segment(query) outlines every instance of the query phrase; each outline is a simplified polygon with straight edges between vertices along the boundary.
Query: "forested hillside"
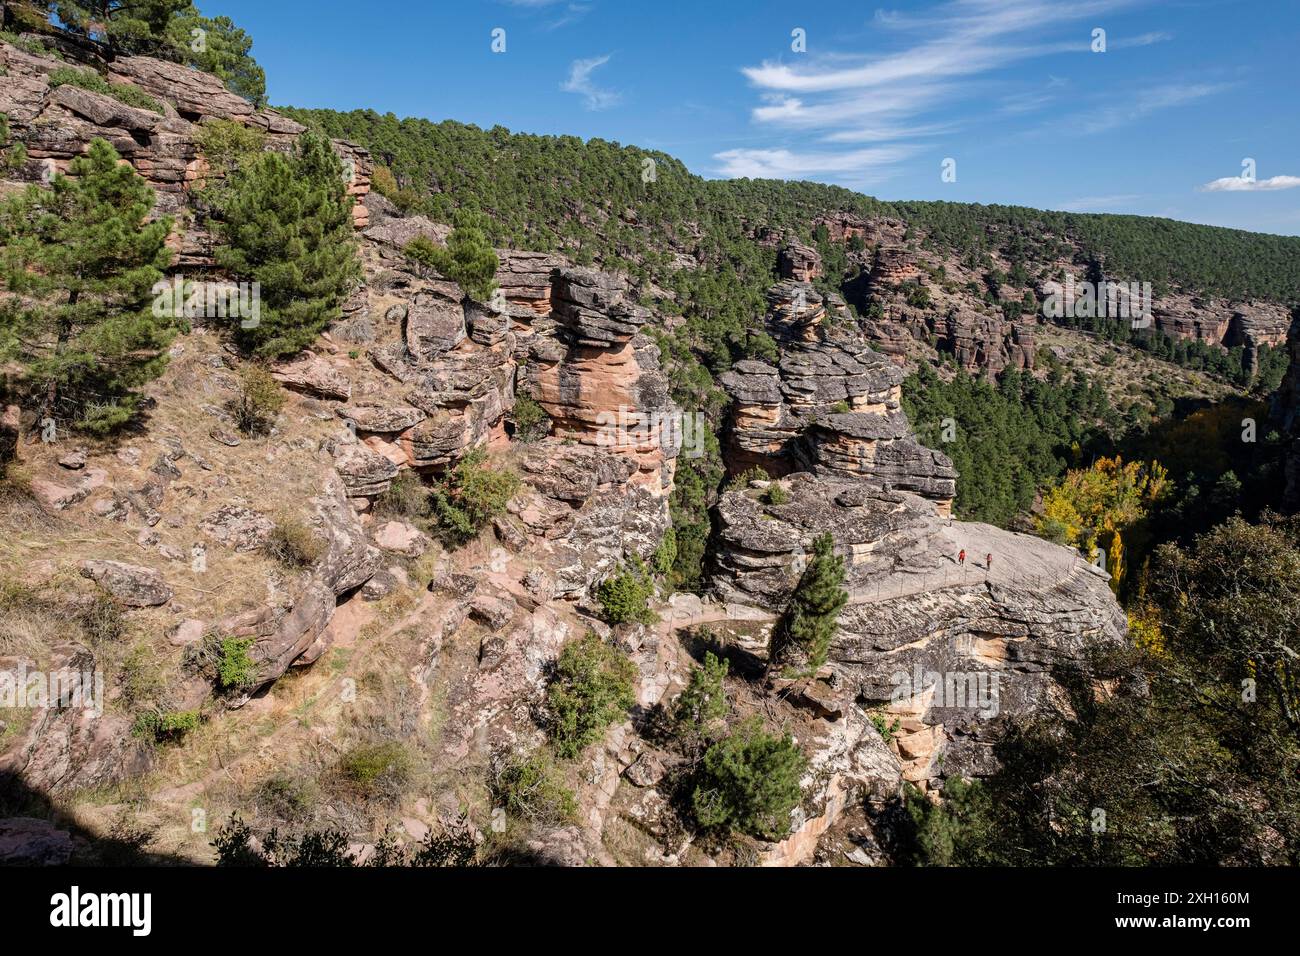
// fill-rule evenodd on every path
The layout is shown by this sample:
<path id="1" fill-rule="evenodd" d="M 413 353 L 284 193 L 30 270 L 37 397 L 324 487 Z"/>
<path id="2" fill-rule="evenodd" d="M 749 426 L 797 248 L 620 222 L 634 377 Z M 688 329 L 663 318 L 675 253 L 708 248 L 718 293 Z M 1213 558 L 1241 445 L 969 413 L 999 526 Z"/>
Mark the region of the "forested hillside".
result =
<path id="1" fill-rule="evenodd" d="M 1081 258 L 1103 262 L 1109 273 L 1234 298 L 1295 299 L 1300 289 L 1300 238 L 1268 235 L 1148 217 L 1039 211 L 1023 207 L 935 202 L 885 203 L 842 188 L 806 182 L 702 179 L 669 155 L 598 139 L 514 134 L 500 126 L 486 131 L 459 122 L 401 118 L 368 110 L 347 111 L 285 109 L 290 115 L 329 134 L 366 146 L 391 173 L 400 204 L 447 221 L 453 208 L 476 202 L 494 221 L 494 238 L 502 244 L 547 250 L 567 249 L 580 261 L 601 260 L 604 265 L 659 279 L 677 252 L 695 255 L 707 263 L 723 262 L 732 243 L 746 237 L 746 230 L 765 226 L 811 239 L 813 218 L 834 211 L 899 217 L 922 230 L 932 242 L 963 255 L 999 251 L 1013 261 Z"/>

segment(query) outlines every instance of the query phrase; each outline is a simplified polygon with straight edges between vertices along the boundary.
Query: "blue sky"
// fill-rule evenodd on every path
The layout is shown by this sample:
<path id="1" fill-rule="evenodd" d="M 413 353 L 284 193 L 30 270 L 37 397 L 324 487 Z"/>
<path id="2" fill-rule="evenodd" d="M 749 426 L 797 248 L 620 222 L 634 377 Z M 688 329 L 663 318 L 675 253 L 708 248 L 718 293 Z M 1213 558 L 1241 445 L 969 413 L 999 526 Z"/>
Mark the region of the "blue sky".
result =
<path id="1" fill-rule="evenodd" d="M 606 139 L 665 150 L 701 175 L 803 178 L 845 185 L 885 199 L 931 199 L 1018 204 L 1045 208 L 1156 215 L 1268 232 L 1300 235 L 1300 2 L 1296 0 L 899 0 L 886 4 L 775 0 L 377 0 L 198 0 L 205 15 L 227 14 L 252 34 L 274 104 L 375 111 Z M 493 53 L 493 30 L 504 30 L 505 52 Z M 956 181 L 941 179 L 945 159 L 955 160 Z M 1254 180 L 1242 176 L 1245 159 L 1254 159 Z"/>

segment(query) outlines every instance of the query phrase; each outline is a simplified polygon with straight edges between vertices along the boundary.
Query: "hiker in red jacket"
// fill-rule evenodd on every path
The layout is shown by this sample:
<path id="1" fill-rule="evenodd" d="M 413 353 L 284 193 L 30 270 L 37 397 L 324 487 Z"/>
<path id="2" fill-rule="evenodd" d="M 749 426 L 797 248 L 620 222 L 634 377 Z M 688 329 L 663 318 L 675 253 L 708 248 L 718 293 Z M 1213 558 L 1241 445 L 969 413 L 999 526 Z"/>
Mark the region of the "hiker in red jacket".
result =
<path id="1" fill-rule="evenodd" d="M 959 565 L 964 566 L 966 555 L 965 549 L 961 549 L 958 556 Z"/>

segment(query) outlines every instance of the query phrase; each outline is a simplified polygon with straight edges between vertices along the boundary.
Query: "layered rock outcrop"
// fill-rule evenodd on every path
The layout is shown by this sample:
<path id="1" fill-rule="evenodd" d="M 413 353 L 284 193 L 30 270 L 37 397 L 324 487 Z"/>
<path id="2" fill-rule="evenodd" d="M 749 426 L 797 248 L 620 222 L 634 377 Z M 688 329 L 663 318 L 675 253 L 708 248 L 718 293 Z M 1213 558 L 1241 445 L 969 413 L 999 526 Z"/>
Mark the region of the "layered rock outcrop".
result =
<path id="1" fill-rule="evenodd" d="M 781 358 L 775 366 L 754 360 L 740 361 L 718 379 L 733 400 L 726 432 L 728 466 L 733 474 L 757 466 L 776 476 L 800 469 L 869 477 L 931 497 L 946 512 L 955 493 L 956 473 L 946 457 L 916 443 L 901 409 L 902 370 L 861 341 L 850 338 L 829 338 L 820 329 L 824 313 L 821 297 L 806 287 L 785 283 L 773 289 L 767 327 L 777 340 Z"/>
<path id="2" fill-rule="evenodd" d="M 22 175 L 33 181 L 67 169 L 72 159 L 85 152 L 93 138 L 107 139 L 155 190 L 158 215 L 181 215 L 172 242 L 180 269 L 212 268 L 212 234 L 191 214 L 190 194 L 212 174 L 201 152 L 200 123 L 213 119 L 232 121 L 265 133 L 266 149 L 288 151 L 306 127 L 270 109 L 256 109 L 248 101 L 228 91 L 216 76 L 150 57 L 121 57 L 107 66 L 108 83 L 133 86 L 161 103 L 162 113 L 125 105 L 112 97 L 70 85 L 51 86 L 50 74 L 60 69 L 93 67 L 29 53 L 0 41 L 0 113 L 7 114 L 13 135 L 27 147 L 28 159 Z M 367 227 L 370 215 L 364 201 L 370 190 L 371 161 L 366 149 L 338 140 L 332 145 L 346 168 L 348 193 L 354 197 L 353 218 L 358 230 Z"/>
<path id="3" fill-rule="evenodd" d="M 1107 584 L 1107 576 L 1068 549 L 982 524 L 955 522 L 937 516 L 929 501 L 870 480 L 851 480 L 801 473 L 784 478 L 789 503 L 771 506 L 753 489 L 726 493 L 718 505 L 718 552 L 713 587 L 719 599 L 764 609 L 786 606 L 816 535 L 830 533 L 846 563 L 845 587 L 850 596 L 830 651 L 831 696 L 885 715 L 904 780 L 936 787 L 946 775 L 980 776 L 993 770 L 991 747 L 999 729 L 997 717 L 1034 713 L 1055 694 L 1054 668 L 1084 661 L 1090 652 L 1125 640 L 1126 621 Z"/>
<path id="4" fill-rule="evenodd" d="M 553 422 L 553 436 L 626 457 L 637 466 L 632 482 L 646 486 L 657 497 L 670 491 L 674 465 L 682 440 L 681 413 L 668 396 L 668 382 L 660 370 L 657 344 L 640 331 L 652 316 L 649 310 L 632 302 L 627 284 L 621 277 L 584 268 L 565 268 L 557 274 L 553 293 L 555 329 L 543 341 L 532 343 L 533 370 L 528 384 Z"/>

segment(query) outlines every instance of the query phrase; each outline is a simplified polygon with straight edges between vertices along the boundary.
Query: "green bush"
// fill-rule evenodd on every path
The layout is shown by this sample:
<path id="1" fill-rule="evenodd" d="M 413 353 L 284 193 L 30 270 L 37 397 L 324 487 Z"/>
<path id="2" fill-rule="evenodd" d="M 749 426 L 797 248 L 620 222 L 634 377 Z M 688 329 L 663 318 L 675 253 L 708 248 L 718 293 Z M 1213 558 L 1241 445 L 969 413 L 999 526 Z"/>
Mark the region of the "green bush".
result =
<path id="1" fill-rule="evenodd" d="M 265 134 L 262 130 L 244 125 L 235 121 L 208 117 L 198 128 L 197 141 L 201 154 L 207 161 L 212 171 L 219 175 L 225 175 L 239 166 L 242 161 L 263 151 L 265 147 Z"/>
<path id="2" fill-rule="evenodd" d="M 96 72 L 70 67 L 60 67 L 49 74 L 50 89 L 65 85 L 74 86 L 92 92 L 109 96 L 126 105 L 164 115 L 165 111 L 163 105 L 135 86 L 122 84 L 111 84 Z"/>
<path id="3" fill-rule="evenodd" d="M 705 654 L 703 665 L 693 668 L 688 685 L 678 697 L 674 711 L 674 722 L 678 734 L 690 740 L 709 735 L 722 723 L 728 712 L 728 704 L 725 691 L 725 681 L 729 668 L 727 661 L 716 656 L 710 651 Z"/>
<path id="4" fill-rule="evenodd" d="M 651 565 L 655 574 L 661 578 L 670 574 L 676 562 L 678 555 L 677 536 L 675 528 L 669 527 L 662 538 L 651 559 Z"/>
<path id="5" fill-rule="evenodd" d="M 132 726 L 132 736 L 156 743 L 176 741 L 198 728 L 202 720 L 199 711 L 163 712 L 148 710 L 137 715 Z"/>
<path id="6" fill-rule="evenodd" d="M 766 491 L 763 497 L 766 504 L 773 506 L 780 506 L 788 503 L 790 499 L 788 491 L 780 484 L 773 482 Z"/>
<path id="7" fill-rule="evenodd" d="M 548 417 L 543 407 L 534 399 L 527 395 L 520 394 L 516 398 L 516 402 L 511 416 L 515 427 L 514 438 L 524 442 L 533 442 L 545 436 L 549 427 Z"/>
<path id="8" fill-rule="evenodd" d="M 280 515 L 276 520 L 263 548 L 267 555 L 287 569 L 298 570 L 313 566 L 319 561 L 325 550 L 325 545 L 306 523 L 293 515 Z"/>
<path id="9" fill-rule="evenodd" d="M 429 490 L 417 474 L 408 469 L 403 469 L 391 482 L 389 488 L 375 499 L 373 511 L 376 516 L 381 517 L 415 521 L 428 518 L 430 513 Z"/>
<path id="10" fill-rule="evenodd" d="M 603 581 L 596 590 L 596 597 L 601 606 L 605 620 L 611 624 L 637 623 L 652 624 L 660 619 L 648 605 L 655 592 L 654 584 L 642 562 L 634 555 L 628 564 Z"/>
<path id="11" fill-rule="evenodd" d="M 239 390 L 237 396 L 230 404 L 230 410 L 240 431 L 249 436 L 263 435 L 269 432 L 279 412 L 285 403 L 286 397 L 280 385 L 264 367 L 257 365 L 250 365 L 242 371 L 239 377 Z"/>
<path id="12" fill-rule="evenodd" d="M 229 691 L 242 690 L 252 686 L 256 678 L 257 666 L 249 652 L 254 643 L 254 638 L 239 638 L 229 637 L 221 640 L 218 651 L 217 670 L 217 683 L 222 690 Z"/>
<path id="13" fill-rule="evenodd" d="M 754 466 L 734 476 L 727 484 L 727 491 L 747 489 L 752 481 L 771 481 L 770 476 L 766 470 L 760 466 Z"/>
<path id="14" fill-rule="evenodd" d="M 475 449 L 463 457 L 444 480 L 434 485 L 430 492 L 430 499 L 442 536 L 452 544 L 463 544 L 472 539 L 495 518 L 504 513 L 507 505 L 519 488 L 519 480 L 512 470 L 491 468 L 484 449 Z"/>
<path id="15" fill-rule="evenodd" d="M 343 777 L 357 789 L 366 793 L 375 793 L 386 790 L 391 792 L 400 789 L 411 776 L 411 756 L 405 747 L 393 740 L 376 743 L 358 745 L 347 751 L 340 760 L 339 769 Z"/>
<path id="16" fill-rule="evenodd" d="M 440 247 L 424 236 L 418 236 L 405 247 L 404 253 L 423 272 L 434 271 L 456 283 L 473 299 L 483 302 L 488 301 L 497 287 L 494 278 L 500 262 L 486 235 L 486 224 L 480 215 L 466 210 L 459 210 L 454 217 L 455 226 L 447 241 L 446 247 Z"/>
<path id="17" fill-rule="evenodd" d="M 489 786 L 494 802 L 509 814 L 534 823 L 557 826 L 572 822 L 577 819 L 578 807 L 574 794 L 560 779 L 555 767 L 539 751 L 529 755 L 509 758 L 496 767 L 489 781 Z"/>
<path id="18" fill-rule="evenodd" d="M 550 719 L 550 731 L 557 753 L 563 757 L 575 757 L 587 746 L 599 739 L 609 725 L 625 715 L 636 701 L 633 685 L 637 670 L 625 655 L 592 633 L 564 647 L 557 662 L 554 675 L 547 689 L 547 703 Z"/>
<path id="19" fill-rule="evenodd" d="M 705 754 L 692 796 L 692 803 L 697 821 L 702 827 L 735 830 L 763 840 L 780 840 L 789 833 L 791 814 L 802 798 L 800 783 L 808 761 L 789 734 L 777 736 L 766 732 L 756 717 L 732 735 L 712 745 Z"/>

